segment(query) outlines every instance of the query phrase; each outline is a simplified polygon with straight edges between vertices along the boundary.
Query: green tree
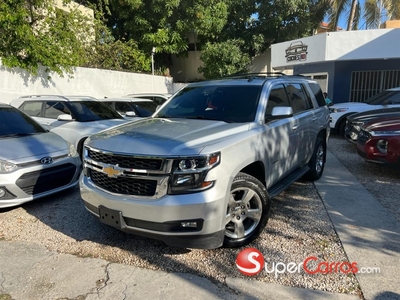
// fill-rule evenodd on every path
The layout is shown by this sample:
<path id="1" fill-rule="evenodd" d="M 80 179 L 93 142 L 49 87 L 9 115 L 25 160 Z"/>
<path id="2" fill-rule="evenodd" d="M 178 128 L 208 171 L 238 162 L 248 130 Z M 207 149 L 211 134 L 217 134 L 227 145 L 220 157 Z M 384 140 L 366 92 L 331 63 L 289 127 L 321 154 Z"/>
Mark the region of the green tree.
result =
<path id="1" fill-rule="evenodd" d="M 339 18 L 345 15 L 347 22 L 347 30 L 358 30 L 360 24 L 361 16 L 363 16 L 365 20 L 365 29 L 379 28 L 383 17 L 388 20 L 399 19 L 400 17 L 400 0 L 366 0 L 362 7 L 359 0 L 331 0 L 331 9 L 328 16 L 331 30 L 335 31 L 337 29 Z"/>
<path id="2" fill-rule="evenodd" d="M 249 55 L 243 53 L 241 49 L 243 42 L 242 40 L 229 40 L 221 43 L 207 43 L 203 49 L 201 55 L 201 60 L 203 61 L 204 65 L 198 68 L 199 72 L 203 74 L 206 79 L 210 79 L 222 77 L 236 73 L 247 72 L 251 60 Z"/>
<path id="3" fill-rule="evenodd" d="M 47 71 L 52 71 L 62 75 L 65 73 L 72 73 L 73 67 L 81 65 L 85 59 L 85 50 L 92 33 L 90 20 L 75 8 L 71 8 L 68 13 L 55 7 L 53 1 L 49 0 L 6 0 L 0 2 L 0 26 L 1 30 L 0 41 L 0 55 L 3 65 L 11 68 L 20 67 L 33 74 L 37 74 L 40 65 L 47 67 Z M 67 4 L 71 1 L 63 1 Z"/>

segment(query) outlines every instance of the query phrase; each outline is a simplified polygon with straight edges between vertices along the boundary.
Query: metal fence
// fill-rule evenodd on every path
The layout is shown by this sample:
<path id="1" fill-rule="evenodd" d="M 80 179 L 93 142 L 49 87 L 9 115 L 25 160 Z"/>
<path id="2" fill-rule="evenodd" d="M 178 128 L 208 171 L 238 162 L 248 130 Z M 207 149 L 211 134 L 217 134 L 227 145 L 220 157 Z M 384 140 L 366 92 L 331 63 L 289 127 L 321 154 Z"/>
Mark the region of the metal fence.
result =
<path id="1" fill-rule="evenodd" d="M 349 98 L 351 102 L 361 102 L 386 89 L 400 86 L 400 70 L 383 70 L 381 71 L 356 71 L 352 72 L 350 90 L 350 98 Z"/>

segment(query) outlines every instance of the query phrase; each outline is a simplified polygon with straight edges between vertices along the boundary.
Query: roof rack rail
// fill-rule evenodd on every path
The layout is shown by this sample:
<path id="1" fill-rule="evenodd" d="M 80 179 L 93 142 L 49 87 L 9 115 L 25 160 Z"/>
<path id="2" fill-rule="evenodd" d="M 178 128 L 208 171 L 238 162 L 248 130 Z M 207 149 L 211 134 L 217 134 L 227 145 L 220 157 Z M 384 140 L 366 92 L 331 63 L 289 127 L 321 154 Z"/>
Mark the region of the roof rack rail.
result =
<path id="1" fill-rule="evenodd" d="M 34 98 L 47 97 L 51 97 L 64 99 L 68 100 L 68 98 L 64 96 L 60 95 L 46 94 L 36 94 L 34 95 L 26 95 L 18 97 L 20 98 Z"/>
<path id="2" fill-rule="evenodd" d="M 287 76 L 287 74 L 280 72 L 259 72 L 255 73 L 238 73 L 222 77 L 223 78 L 252 78 L 258 77 L 277 76 Z"/>
<path id="3" fill-rule="evenodd" d="M 86 95 L 68 95 L 65 97 L 70 98 L 83 98 L 90 99 L 94 100 L 99 101 L 99 99 L 92 96 Z"/>

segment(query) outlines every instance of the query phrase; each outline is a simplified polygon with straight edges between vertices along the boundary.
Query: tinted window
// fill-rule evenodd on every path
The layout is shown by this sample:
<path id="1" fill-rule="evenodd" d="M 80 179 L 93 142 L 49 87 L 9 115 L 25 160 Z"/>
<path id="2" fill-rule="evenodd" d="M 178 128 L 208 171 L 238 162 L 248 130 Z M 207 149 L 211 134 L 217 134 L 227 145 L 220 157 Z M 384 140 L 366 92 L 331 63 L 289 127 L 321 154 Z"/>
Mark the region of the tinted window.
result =
<path id="1" fill-rule="evenodd" d="M 200 87 L 187 87 L 183 89 L 170 100 L 166 106 L 158 113 L 156 117 L 187 118 L 206 119 L 219 120 L 229 122 L 249 122 L 254 120 L 259 99 L 259 96 L 262 86 L 202 86 Z"/>
<path id="2" fill-rule="evenodd" d="M 393 104 L 400 104 L 400 92 L 392 92 L 391 94 L 382 104 L 386 105 Z"/>
<path id="3" fill-rule="evenodd" d="M 140 117 L 147 117 L 152 115 L 155 111 L 157 107 L 157 104 L 153 102 L 148 101 L 150 102 L 145 101 L 147 102 L 132 102 L 132 104 L 135 108 L 137 112 Z"/>
<path id="4" fill-rule="evenodd" d="M 279 106 L 290 106 L 289 100 L 284 86 L 283 84 L 278 84 L 280 85 L 273 86 L 270 92 L 270 94 L 268 98 L 267 107 L 265 115 L 265 117 L 269 117 L 271 114 L 274 107 Z"/>
<path id="5" fill-rule="evenodd" d="M 64 104 L 63 102 L 55 101 L 47 101 L 45 107 L 45 115 L 43 115 L 47 118 L 57 119 L 59 115 L 66 114 L 71 114 L 69 110 Z"/>
<path id="6" fill-rule="evenodd" d="M 40 125 L 28 116 L 21 112 L 17 109 L 12 107 L 0 107 L 0 137 L 13 136 L 20 136 L 46 132 Z"/>
<path id="7" fill-rule="evenodd" d="M 102 120 L 111 119 L 124 119 L 121 115 L 106 105 L 100 102 L 94 101 L 74 101 L 72 102 L 68 102 L 68 105 L 71 111 L 73 116 L 77 121 L 82 122 L 86 122 Z"/>
<path id="8" fill-rule="evenodd" d="M 115 109 L 119 112 L 123 114 L 124 114 L 128 111 L 134 111 L 134 110 L 129 102 L 116 102 L 115 105 Z"/>
<path id="9" fill-rule="evenodd" d="M 304 90 L 301 84 L 295 83 L 287 85 L 287 89 L 289 97 L 289 100 L 295 114 L 306 110 L 310 108 L 311 108 L 310 104 L 308 100 L 308 96 L 306 95 Z"/>
<path id="10" fill-rule="evenodd" d="M 316 99 L 319 106 L 325 106 L 326 104 L 326 102 L 319 84 L 318 83 L 314 83 L 310 82 L 308 84 L 312 91 Z"/>
<path id="11" fill-rule="evenodd" d="M 34 102 L 28 101 L 30 102 L 25 102 L 20 108 L 22 111 L 31 116 L 40 116 L 41 114 L 42 102 Z"/>

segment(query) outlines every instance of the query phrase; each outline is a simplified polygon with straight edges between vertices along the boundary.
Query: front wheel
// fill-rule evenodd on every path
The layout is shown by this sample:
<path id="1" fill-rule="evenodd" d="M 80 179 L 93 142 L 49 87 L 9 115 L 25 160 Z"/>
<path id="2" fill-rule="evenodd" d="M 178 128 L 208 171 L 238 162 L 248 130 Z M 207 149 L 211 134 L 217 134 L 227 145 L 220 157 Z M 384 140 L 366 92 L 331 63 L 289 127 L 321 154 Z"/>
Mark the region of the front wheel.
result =
<path id="1" fill-rule="evenodd" d="M 313 155 L 309 163 L 310 170 L 306 173 L 305 178 L 305 179 L 310 180 L 312 181 L 317 180 L 321 177 L 324 169 L 326 158 L 326 144 L 324 140 L 322 138 L 318 137 L 315 145 Z"/>
<path id="2" fill-rule="evenodd" d="M 234 179 L 232 185 L 226 213 L 224 245 L 226 247 L 239 247 L 249 243 L 258 237 L 266 225 L 267 224 L 270 207 L 270 200 L 267 192 L 263 184 L 254 177 L 244 173 L 239 173 Z"/>

